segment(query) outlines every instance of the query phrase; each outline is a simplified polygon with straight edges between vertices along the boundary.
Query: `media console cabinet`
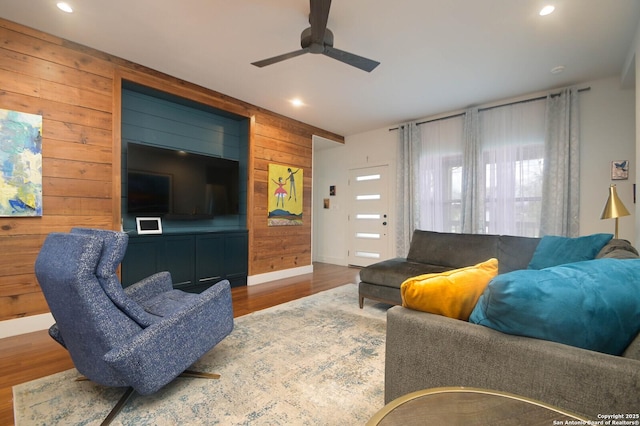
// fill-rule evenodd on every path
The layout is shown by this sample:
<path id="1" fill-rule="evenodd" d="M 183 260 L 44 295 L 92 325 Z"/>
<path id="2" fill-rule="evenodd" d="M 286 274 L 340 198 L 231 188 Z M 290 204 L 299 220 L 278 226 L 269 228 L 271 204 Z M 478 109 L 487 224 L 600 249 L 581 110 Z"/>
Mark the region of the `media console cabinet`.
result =
<path id="1" fill-rule="evenodd" d="M 233 287 L 246 285 L 248 272 L 248 230 L 233 230 L 227 231 L 188 233 L 173 233 L 158 235 L 130 235 L 128 247 L 122 266 L 122 282 L 125 287 L 153 274 L 162 271 L 169 271 L 172 276 L 174 287 L 188 292 L 200 292 L 223 279 L 228 279 Z"/>

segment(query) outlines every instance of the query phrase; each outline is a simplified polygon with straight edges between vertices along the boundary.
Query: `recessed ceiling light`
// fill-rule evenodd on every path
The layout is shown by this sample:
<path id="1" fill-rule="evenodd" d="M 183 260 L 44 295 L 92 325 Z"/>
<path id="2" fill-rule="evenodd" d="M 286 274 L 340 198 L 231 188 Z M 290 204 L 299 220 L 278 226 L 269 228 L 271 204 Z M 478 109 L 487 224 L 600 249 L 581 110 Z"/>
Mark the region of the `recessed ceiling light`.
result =
<path id="1" fill-rule="evenodd" d="M 561 66 L 557 66 L 551 69 L 550 72 L 553 74 L 558 74 L 564 71 L 565 70 L 565 66 L 559 65 Z"/>
<path id="2" fill-rule="evenodd" d="M 550 14 L 554 12 L 555 8 L 554 6 L 550 5 L 546 5 L 540 10 L 539 15 L 541 16 L 545 16 Z"/>
<path id="3" fill-rule="evenodd" d="M 58 8 L 63 11 L 67 13 L 72 13 L 73 11 L 72 7 L 67 3 L 65 2 L 58 2 L 57 5 Z"/>
<path id="4" fill-rule="evenodd" d="M 292 105 L 296 107 L 300 107 L 304 105 L 304 104 L 301 99 L 295 98 L 290 101 Z"/>

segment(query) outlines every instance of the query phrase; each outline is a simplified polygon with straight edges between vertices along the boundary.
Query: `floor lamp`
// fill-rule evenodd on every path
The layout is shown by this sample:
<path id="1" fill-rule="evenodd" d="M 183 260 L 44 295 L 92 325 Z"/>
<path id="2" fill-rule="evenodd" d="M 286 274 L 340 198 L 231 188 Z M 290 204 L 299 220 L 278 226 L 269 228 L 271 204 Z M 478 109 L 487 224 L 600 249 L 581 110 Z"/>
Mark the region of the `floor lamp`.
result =
<path id="1" fill-rule="evenodd" d="M 614 238 L 617 239 L 618 237 L 618 218 L 624 216 L 630 215 L 629 211 L 626 208 L 618 196 L 616 190 L 616 184 L 611 184 L 609 191 L 609 196 L 601 216 L 601 219 L 608 219 L 615 218 L 615 234 Z"/>

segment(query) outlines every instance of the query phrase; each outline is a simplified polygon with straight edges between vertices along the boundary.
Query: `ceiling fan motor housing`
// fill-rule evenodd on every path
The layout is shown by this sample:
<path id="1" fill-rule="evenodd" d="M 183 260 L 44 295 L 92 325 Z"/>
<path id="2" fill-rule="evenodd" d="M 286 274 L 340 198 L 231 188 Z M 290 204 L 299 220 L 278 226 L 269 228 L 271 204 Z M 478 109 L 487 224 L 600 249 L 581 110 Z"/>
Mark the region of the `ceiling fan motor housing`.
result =
<path id="1" fill-rule="evenodd" d="M 334 37 L 332 31 L 327 28 L 325 30 L 324 37 L 322 45 L 318 43 L 312 43 L 312 34 L 311 27 L 310 27 L 302 31 L 301 38 L 301 47 L 304 49 L 308 48 L 310 53 L 314 53 L 319 54 L 324 53 L 325 46 L 333 47 Z"/>

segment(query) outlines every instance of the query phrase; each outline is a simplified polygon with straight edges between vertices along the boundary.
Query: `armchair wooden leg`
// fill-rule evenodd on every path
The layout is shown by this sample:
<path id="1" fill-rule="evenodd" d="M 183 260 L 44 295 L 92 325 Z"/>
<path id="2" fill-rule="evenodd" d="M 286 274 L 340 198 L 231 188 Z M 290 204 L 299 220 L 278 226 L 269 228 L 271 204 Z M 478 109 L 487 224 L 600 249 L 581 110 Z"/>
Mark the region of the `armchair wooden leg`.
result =
<path id="1" fill-rule="evenodd" d="M 101 426 L 108 426 L 123 408 L 134 393 L 134 388 L 129 387 L 113 408 L 101 424 Z M 186 370 L 178 376 L 181 377 L 196 378 L 215 379 L 219 379 L 221 374 L 201 372 L 190 370 Z M 75 381 L 88 381 L 89 379 L 84 376 L 80 376 L 75 379 Z"/>
<path id="2" fill-rule="evenodd" d="M 113 408 L 111 411 L 101 424 L 101 426 L 106 426 L 110 424 L 113 420 L 119 413 L 126 404 L 130 398 L 133 394 L 134 390 L 132 387 L 129 387 Z"/>
<path id="3" fill-rule="evenodd" d="M 106 426 L 110 424 L 113 420 L 119 413 L 126 404 L 133 394 L 134 390 L 132 387 L 128 387 L 123 395 L 116 404 L 101 424 L 101 426 Z M 80 376 L 75 379 L 75 381 L 90 381 L 86 376 Z"/>
<path id="4" fill-rule="evenodd" d="M 212 373 L 201 372 L 190 370 L 185 370 L 184 372 L 180 374 L 180 377 L 199 378 L 214 379 L 218 379 L 221 377 L 220 374 Z"/>

